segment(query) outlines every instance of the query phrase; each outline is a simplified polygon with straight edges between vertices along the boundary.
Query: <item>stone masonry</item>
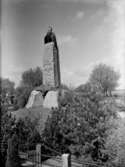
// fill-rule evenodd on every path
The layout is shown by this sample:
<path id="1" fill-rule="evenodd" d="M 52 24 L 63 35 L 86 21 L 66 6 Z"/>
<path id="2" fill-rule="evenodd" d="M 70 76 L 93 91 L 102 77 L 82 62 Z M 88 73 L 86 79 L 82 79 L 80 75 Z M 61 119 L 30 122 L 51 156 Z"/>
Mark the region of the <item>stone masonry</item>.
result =
<path id="1" fill-rule="evenodd" d="M 60 72 L 59 57 L 58 49 L 55 47 L 53 42 L 49 42 L 51 43 L 47 43 L 44 45 L 44 49 L 43 64 L 43 83 L 44 85 L 56 88 L 60 86 Z"/>

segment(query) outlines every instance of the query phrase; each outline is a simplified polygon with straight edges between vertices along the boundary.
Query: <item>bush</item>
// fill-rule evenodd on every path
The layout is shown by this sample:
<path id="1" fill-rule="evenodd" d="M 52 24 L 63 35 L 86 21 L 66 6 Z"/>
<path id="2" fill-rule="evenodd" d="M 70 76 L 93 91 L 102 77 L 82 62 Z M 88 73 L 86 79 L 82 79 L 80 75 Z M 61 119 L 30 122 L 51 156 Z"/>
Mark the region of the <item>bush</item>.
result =
<path id="1" fill-rule="evenodd" d="M 32 87 L 26 86 L 21 86 L 17 88 L 16 91 L 16 95 L 17 103 L 16 107 L 18 108 L 22 108 L 26 106 L 24 105 L 26 105 L 31 92 L 33 89 Z"/>
<path id="2" fill-rule="evenodd" d="M 60 105 L 58 109 L 54 109 L 53 108 L 51 118 L 50 115 L 46 123 L 45 129 L 42 135 L 42 139 L 50 146 L 54 149 L 61 153 L 65 152 L 69 152 L 75 155 L 80 156 L 90 156 L 91 154 L 91 158 L 96 161 L 100 160 L 101 161 L 107 161 L 108 158 L 106 153 L 105 152 L 105 142 L 107 135 L 107 131 L 110 127 L 110 126 L 109 122 L 112 117 L 115 117 L 115 113 L 114 102 L 111 100 L 106 101 L 104 95 L 99 92 L 96 91 L 92 86 L 93 85 L 85 85 L 85 88 L 82 94 L 79 94 L 75 92 L 72 92 L 72 96 L 65 94 L 67 97 L 66 103 L 60 103 L 63 105 Z M 65 97 L 64 95 L 64 99 L 65 101 Z"/>
<path id="3" fill-rule="evenodd" d="M 124 167 L 125 165 L 125 120 L 123 119 L 124 120 L 118 119 L 117 119 L 114 121 L 115 123 L 114 129 L 113 127 L 109 132 L 109 135 L 107 139 L 106 145 L 109 155 L 111 163 L 112 162 L 118 167 Z"/>
<path id="4" fill-rule="evenodd" d="M 12 137 L 12 138 L 9 139 L 8 142 L 7 157 L 6 163 L 6 167 L 21 167 L 21 164 L 18 151 L 18 138 L 16 134 L 15 133 Z"/>
<path id="5" fill-rule="evenodd" d="M 1 138 L 2 136 L 1 143 L 1 154 L 3 162 L 3 166 L 5 165 L 4 163 L 6 162 L 7 150 L 7 143 L 8 139 L 12 137 L 13 129 L 13 127 L 15 123 L 15 119 L 11 117 L 12 116 L 7 113 L 4 113 L 3 117 L 2 115 L 1 128 Z"/>
<path id="6" fill-rule="evenodd" d="M 8 152 L 8 158 L 7 163 L 8 165 L 8 161 L 12 161 L 10 160 L 11 156 L 10 150 L 11 151 L 15 154 L 13 155 L 17 154 L 14 152 L 18 150 L 14 150 L 13 152 L 13 149 L 17 149 L 17 147 L 18 144 L 18 148 L 23 151 L 24 151 L 28 148 L 29 149 L 35 149 L 36 144 L 39 142 L 40 142 L 41 139 L 36 127 L 38 120 L 35 119 L 33 122 L 30 119 L 26 118 L 23 120 L 21 120 L 21 119 L 17 121 L 17 120 L 6 113 L 2 118 L 1 128 L 2 132 L 1 152 L 2 156 L 3 164 L 6 162 L 7 156 L 7 143 L 8 139 L 12 139 L 12 141 L 9 143 L 12 143 L 15 142 L 13 145 L 15 148 L 14 148 L 10 146 Z M 12 134 L 13 136 L 13 132 L 16 132 L 17 137 L 15 138 L 13 139 Z M 17 138 L 19 139 L 17 140 L 16 138 Z M 16 146 L 16 143 L 17 141 L 17 144 Z M 15 158 L 14 161 L 16 161 Z M 18 160 L 18 157 L 17 158 Z"/>

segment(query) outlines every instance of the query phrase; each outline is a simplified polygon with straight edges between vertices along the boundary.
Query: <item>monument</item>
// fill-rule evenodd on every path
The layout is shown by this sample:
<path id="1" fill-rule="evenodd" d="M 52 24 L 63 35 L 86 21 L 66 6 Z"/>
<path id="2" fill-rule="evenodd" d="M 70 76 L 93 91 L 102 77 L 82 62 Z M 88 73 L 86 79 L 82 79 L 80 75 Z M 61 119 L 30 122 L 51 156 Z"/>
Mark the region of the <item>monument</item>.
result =
<path id="1" fill-rule="evenodd" d="M 52 27 L 49 27 L 48 31 L 44 39 L 44 48 L 43 65 L 43 84 L 50 87 L 51 88 L 59 88 L 60 86 L 60 71 L 59 54 L 58 46 L 57 44 L 56 37 L 52 29 Z"/>
<path id="2" fill-rule="evenodd" d="M 60 75 L 60 70 L 59 55 L 59 51 L 56 39 L 56 37 L 52 29 L 52 27 L 49 27 L 48 31 L 44 38 L 44 46 L 43 65 L 43 85 L 42 85 L 38 87 L 34 90 L 32 91 L 27 104 L 26 107 L 26 108 L 30 108 L 39 106 L 43 106 L 43 108 L 45 108 L 58 107 L 58 99 L 60 86 L 61 82 Z"/>

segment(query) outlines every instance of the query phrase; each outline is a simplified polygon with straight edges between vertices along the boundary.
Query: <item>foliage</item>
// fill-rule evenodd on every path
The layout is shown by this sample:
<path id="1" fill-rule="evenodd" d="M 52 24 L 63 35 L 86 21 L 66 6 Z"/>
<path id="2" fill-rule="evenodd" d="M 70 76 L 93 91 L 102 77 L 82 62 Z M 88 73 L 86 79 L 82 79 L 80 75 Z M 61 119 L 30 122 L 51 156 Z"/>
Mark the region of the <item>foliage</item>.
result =
<path id="1" fill-rule="evenodd" d="M 100 64 L 96 66 L 93 70 L 90 77 L 90 82 L 94 84 L 97 84 L 98 86 L 103 92 L 106 96 L 109 95 L 111 95 L 111 93 L 116 87 L 118 85 L 119 73 L 115 72 L 113 68 L 104 64 Z"/>
<path id="2" fill-rule="evenodd" d="M 25 86 L 34 87 L 32 88 L 39 86 L 43 83 L 42 70 L 41 71 L 40 67 L 38 67 L 34 69 L 30 69 L 24 72 L 23 71 L 22 78 L 22 85 L 27 85 Z"/>
<path id="3" fill-rule="evenodd" d="M 109 122 L 111 117 L 115 117 L 114 104 L 115 103 L 111 100 L 106 100 L 102 94 L 89 84 L 87 84 L 84 89 L 84 93 L 79 95 L 79 94 L 75 92 L 72 95 L 73 100 L 72 101 L 68 100 L 66 105 L 60 105 L 59 109 L 53 109 L 51 117 L 48 117 L 48 121 L 46 123 L 45 129 L 43 133 L 42 138 L 44 141 L 46 143 L 54 149 L 61 153 L 66 152 L 70 152 L 73 154 L 77 156 L 83 156 L 81 155 L 87 156 L 91 155 L 91 158 L 96 161 L 98 160 L 102 161 L 106 161 L 108 158 L 105 152 L 105 148 L 104 145 L 107 134 L 107 130 L 111 127 L 109 127 Z"/>
<path id="4" fill-rule="evenodd" d="M 1 105 L 1 116 L 6 113 L 7 113 L 8 107 L 6 105 L 2 104 Z"/>
<path id="5" fill-rule="evenodd" d="M 27 116 L 24 120 L 20 120 L 22 119 L 18 120 L 18 122 L 16 124 L 16 130 L 18 135 L 19 143 L 19 149 L 23 151 L 25 151 L 26 149 L 30 150 L 28 149 L 34 149 L 34 148 L 36 145 L 36 143 L 40 142 L 40 138 L 41 139 L 39 134 L 36 128 L 37 122 L 37 120 L 34 120 L 32 123 L 31 121 Z"/>
<path id="6" fill-rule="evenodd" d="M 43 81 L 42 76 L 42 70 L 38 67 L 34 69 L 30 69 L 28 70 L 23 72 L 22 77 L 21 83 L 20 86 L 17 87 L 16 92 L 16 106 L 17 108 L 21 108 L 25 107 L 26 104 L 28 100 L 30 94 L 32 90 L 36 87 L 41 85 Z"/>
<path id="7" fill-rule="evenodd" d="M 2 91 L 4 94 L 7 93 L 13 93 L 14 91 L 14 89 L 15 83 L 11 81 L 8 79 L 6 79 L 0 78 L 0 83 L 2 90 Z"/>
<path id="8" fill-rule="evenodd" d="M 7 112 L 3 114 L 1 121 L 1 139 L 2 137 L 1 142 L 1 151 L 3 163 L 3 166 L 6 160 L 7 148 L 7 142 L 9 138 L 11 138 L 13 132 L 13 128 L 15 123 L 15 118 L 13 118 L 12 119 L 11 114 L 8 114 Z"/>
<path id="9" fill-rule="evenodd" d="M 16 93 L 17 105 L 16 103 L 17 107 L 17 108 L 21 108 L 25 107 L 26 104 L 28 100 L 30 94 L 33 89 L 32 87 L 26 86 L 21 86 L 19 87 L 16 88 Z"/>
<path id="10" fill-rule="evenodd" d="M 6 163 L 6 167 L 21 167 L 21 160 L 18 154 L 18 138 L 16 134 L 13 134 L 11 138 L 9 138 L 8 142 L 7 157 Z"/>
<path id="11" fill-rule="evenodd" d="M 118 167 L 124 167 L 125 165 L 125 119 L 122 119 L 122 121 L 121 118 L 115 120 L 115 124 L 114 128 L 113 128 L 109 131 L 109 135 L 107 139 L 106 146 L 109 154 L 110 160 L 113 163 Z"/>
<path id="12" fill-rule="evenodd" d="M 16 132 L 17 137 L 18 135 L 18 140 L 19 148 L 20 150 L 33 149 L 38 141 L 39 143 L 40 141 L 40 137 L 39 133 L 38 133 L 36 128 L 37 122 L 37 120 L 34 120 L 32 123 L 31 120 L 28 118 L 23 119 L 25 120 L 21 120 L 21 119 L 17 121 L 12 115 L 10 115 L 6 113 L 7 114 L 4 114 L 2 118 L 1 128 L 2 144 L 1 142 L 2 158 L 4 163 L 6 160 L 7 147 L 7 143 L 8 139 L 12 137 L 13 133 Z"/>
<path id="13" fill-rule="evenodd" d="M 65 106 L 69 103 L 73 103 L 73 91 L 72 91 L 69 89 L 60 89 L 59 91 L 58 98 L 58 102 L 59 106 Z"/>
<path id="14" fill-rule="evenodd" d="M 1 105 L 6 104 L 8 105 L 9 104 L 9 100 L 10 100 L 12 99 L 8 99 L 13 95 L 14 95 L 15 91 L 15 87 L 14 89 L 15 83 L 9 80 L 10 79 L 0 78 L 0 87 L 1 91 L 0 89 L 1 93 L 0 98 Z"/>
<path id="15" fill-rule="evenodd" d="M 62 89 L 69 90 L 70 88 L 65 84 L 61 84 L 60 87 Z"/>

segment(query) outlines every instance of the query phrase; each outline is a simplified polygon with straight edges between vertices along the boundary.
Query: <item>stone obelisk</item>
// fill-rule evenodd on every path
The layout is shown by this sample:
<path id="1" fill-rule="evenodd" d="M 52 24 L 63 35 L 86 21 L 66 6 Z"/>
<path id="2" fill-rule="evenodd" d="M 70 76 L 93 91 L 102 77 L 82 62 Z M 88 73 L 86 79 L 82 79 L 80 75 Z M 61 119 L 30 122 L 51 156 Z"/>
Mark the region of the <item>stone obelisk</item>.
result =
<path id="1" fill-rule="evenodd" d="M 61 81 L 60 76 L 60 69 L 59 56 L 59 52 L 55 34 L 53 32 L 51 27 L 49 27 L 49 29 L 44 39 L 44 46 L 43 65 L 43 85 L 40 86 L 31 92 L 31 96 L 30 96 L 27 104 L 26 107 L 27 108 L 42 106 L 43 108 L 47 108 L 51 109 L 53 107 L 58 107 L 58 96 L 59 94 Z M 35 102 L 36 97 L 38 98 Z"/>
<path id="2" fill-rule="evenodd" d="M 56 37 L 54 33 L 53 32 L 51 27 L 49 27 L 49 29 L 44 39 L 44 48 L 43 65 L 43 83 L 44 85 L 49 87 L 52 88 L 59 88 L 60 86 L 60 69 L 59 56 L 59 52 L 56 40 Z"/>

